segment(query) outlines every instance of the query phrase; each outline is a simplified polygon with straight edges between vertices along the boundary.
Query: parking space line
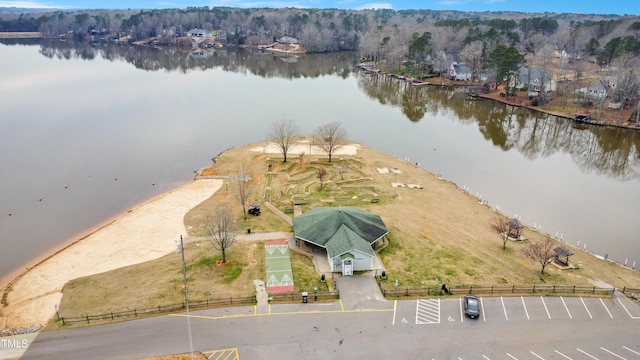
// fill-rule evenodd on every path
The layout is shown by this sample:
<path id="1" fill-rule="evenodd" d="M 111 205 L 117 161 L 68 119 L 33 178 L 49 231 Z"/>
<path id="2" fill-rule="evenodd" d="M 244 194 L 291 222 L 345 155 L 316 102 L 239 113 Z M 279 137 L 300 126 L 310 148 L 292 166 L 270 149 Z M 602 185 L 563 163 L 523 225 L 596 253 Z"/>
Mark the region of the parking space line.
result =
<path id="1" fill-rule="evenodd" d="M 616 354 L 611 351 L 608 351 L 610 350 L 603 348 L 605 347 L 601 347 L 599 348 L 606 352 L 623 360 L 627 360 L 627 359 L 621 356 Z"/>
<path id="2" fill-rule="evenodd" d="M 640 355 L 640 352 L 637 352 L 625 346 L 621 346 L 625 349 L 629 351 L 638 355 Z"/>
<path id="3" fill-rule="evenodd" d="M 516 360 L 518 359 L 516 358 L 510 354 L 508 353 L 505 354 L 507 355 L 513 359 Z"/>
<path id="4" fill-rule="evenodd" d="M 554 350 L 556 353 L 560 355 L 569 360 L 573 360 L 573 359 L 560 352 L 556 350 Z"/>
<path id="5" fill-rule="evenodd" d="M 483 355 L 482 356 L 483 358 L 487 360 L 490 360 L 487 356 Z"/>
<path id="6" fill-rule="evenodd" d="M 545 359 L 534 352 L 532 351 L 529 352 L 538 358 L 542 360 L 546 360 Z"/>
<path id="7" fill-rule="evenodd" d="M 595 360 L 599 360 L 599 359 L 580 349 L 581 348 L 576 348 L 576 350 L 586 355 Z"/>
<path id="8" fill-rule="evenodd" d="M 500 298 L 501 298 L 502 305 L 506 320 L 508 320 L 508 316 L 506 310 L 506 309 L 502 295 Z"/>
<path id="9" fill-rule="evenodd" d="M 571 320 L 572 318 L 572 316 L 565 302 L 563 297 L 561 296 L 560 298 L 570 318 Z"/>
<path id="10" fill-rule="evenodd" d="M 619 297 L 617 299 L 620 304 L 624 309 L 630 317 L 632 319 L 640 319 L 640 317 L 633 316 L 627 308 L 622 302 Z"/>
<path id="11" fill-rule="evenodd" d="M 540 297 L 546 312 L 549 320 L 550 318 L 551 320 L 551 317 L 545 301 L 544 302 L 544 298 L 542 296 Z"/>
<path id="12" fill-rule="evenodd" d="M 611 319 L 612 317 L 613 319 L 613 317 L 611 313 L 603 301 L 602 298 L 599 298 L 600 301 L 602 305 L 605 309 L 609 315 Z"/>
<path id="13" fill-rule="evenodd" d="M 485 310 L 484 312 L 483 300 L 484 299 L 480 298 L 480 304 L 482 311 L 483 321 L 485 321 L 486 323 Z"/>
<path id="14" fill-rule="evenodd" d="M 593 318 L 587 306 L 582 297 L 580 297 L 580 299 L 582 303 L 590 318 L 593 319 Z"/>
<path id="15" fill-rule="evenodd" d="M 526 305 L 524 299 L 525 298 L 521 296 L 522 304 L 523 304 L 523 308 L 524 308 L 527 319 L 527 320 L 531 320 L 530 319 Z"/>

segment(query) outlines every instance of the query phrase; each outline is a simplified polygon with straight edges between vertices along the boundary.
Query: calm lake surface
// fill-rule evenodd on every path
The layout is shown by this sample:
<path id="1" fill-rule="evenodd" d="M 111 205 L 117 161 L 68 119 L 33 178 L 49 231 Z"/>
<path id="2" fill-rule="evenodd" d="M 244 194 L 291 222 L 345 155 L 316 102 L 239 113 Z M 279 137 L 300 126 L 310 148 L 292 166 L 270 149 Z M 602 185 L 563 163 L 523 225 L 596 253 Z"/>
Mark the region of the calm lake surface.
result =
<path id="1" fill-rule="evenodd" d="M 273 121 L 294 119 L 303 135 L 310 135 L 316 127 L 329 121 L 340 121 L 352 140 L 407 160 L 450 180 L 510 216 L 518 215 L 525 223 L 573 245 L 620 262 L 640 265 L 640 131 L 575 125 L 572 121 L 487 101 L 468 101 L 460 89 L 412 86 L 406 82 L 356 72 L 357 54 L 331 54 L 309 55 L 294 59 L 245 51 L 219 50 L 190 54 L 183 50 L 51 42 L 0 42 L 0 252 L 0 278 L 25 267 L 33 259 L 80 236 L 138 204 L 192 180 L 195 170 L 210 164 L 213 157 L 231 147 L 264 140 Z M 181 234 L 168 234 L 162 241 L 174 241 Z"/>

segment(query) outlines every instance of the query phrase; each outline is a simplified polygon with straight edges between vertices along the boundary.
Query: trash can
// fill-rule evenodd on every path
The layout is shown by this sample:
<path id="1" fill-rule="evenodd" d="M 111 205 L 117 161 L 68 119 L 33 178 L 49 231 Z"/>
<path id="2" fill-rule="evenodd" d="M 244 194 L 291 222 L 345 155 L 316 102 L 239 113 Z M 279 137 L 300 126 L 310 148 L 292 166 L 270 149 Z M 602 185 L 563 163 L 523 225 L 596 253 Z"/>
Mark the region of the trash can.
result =
<path id="1" fill-rule="evenodd" d="M 247 228 L 247 234 L 251 234 L 251 228 Z"/>
<path id="2" fill-rule="evenodd" d="M 302 292 L 302 303 L 307 303 L 308 301 L 308 292 Z"/>

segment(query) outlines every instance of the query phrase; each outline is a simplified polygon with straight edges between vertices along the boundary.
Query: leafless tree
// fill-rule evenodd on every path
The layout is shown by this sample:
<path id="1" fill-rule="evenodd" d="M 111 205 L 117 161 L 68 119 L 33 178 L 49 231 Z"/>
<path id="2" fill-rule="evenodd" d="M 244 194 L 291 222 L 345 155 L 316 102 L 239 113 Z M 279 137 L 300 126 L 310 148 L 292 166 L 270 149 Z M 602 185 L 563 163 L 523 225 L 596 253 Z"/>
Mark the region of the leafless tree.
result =
<path id="1" fill-rule="evenodd" d="M 344 174 L 346 171 L 346 167 L 341 165 L 337 165 L 334 170 L 340 175 L 341 180 L 344 180 Z"/>
<path id="2" fill-rule="evenodd" d="M 347 134 L 339 122 L 332 122 L 319 126 L 314 133 L 314 144 L 321 147 L 327 154 L 329 158 L 329 162 L 331 162 L 333 153 L 341 146 L 345 144 L 347 139 Z"/>
<path id="3" fill-rule="evenodd" d="M 249 176 L 245 166 L 242 166 L 239 171 L 234 177 L 233 179 L 235 186 L 235 194 L 236 198 L 240 203 L 242 205 L 244 218 L 246 221 L 247 217 L 247 213 L 246 209 L 252 192 L 252 185 L 250 176 Z"/>
<path id="4" fill-rule="evenodd" d="M 292 147 L 296 145 L 297 141 L 297 134 L 298 130 L 296 124 L 291 120 L 280 120 L 272 124 L 270 131 L 268 134 L 268 140 L 274 142 L 279 148 L 284 158 L 283 162 L 287 163 L 287 156 Z"/>
<path id="5" fill-rule="evenodd" d="M 326 179 L 327 175 L 328 174 L 326 169 L 323 167 L 319 167 L 321 168 L 317 169 L 317 176 L 319 180 L 320 184 L 321 189 L 322 188 Z"/>
<path id="6" fill-rule="evenodd" d="M 479 78 L 479 73 L 482 67 L 481 63 L 483 56 L 483 45 L 482 41 L 477 40 L 468 44 L 461 50 L 460 55 L 461 59 L 469 63 L 472 69 L 472 74 L 474 82 Z"/>
<path id="7" fill-rule="evenodd" d="M 501 235 L 503 243 L 503 248 L 501 249 L 506 250 L 506 244 L 508 240 L 509 236 L 509 228 L 508 221 L 510 220 L 504 217 L 497 217 L 493 219 L 492 226 L 496 232 Z"/>
<path id="8" fill-rule="evenodd" d="M 547 236 L 542 240 L 535 241 L 527 245 L 522 249 L 522 253 L 528 258 L 539 263 L 541 266 L 541 274 L 544 274 L 545 269 L 554 259 L 556 255 L 554 248 L 555 244 L 554 240 Z"/>
<path id="9" fill-rule="evenodd" d="M 501 235 L 503 242 L 503 250 L 506 250 L 506 244 L 509 238 L 520 239 L 521 233 L 524 227 L 517 218 L 510 219 L 505 217 L 500 216 L 493 219 L 491 226 Z"/>
<path id="10" fill-rule="evenodd" d="M 206 225 L 207 232 L 213 247 L 217 250 L 221 251 L 222 257 L 222 262 L 226 263 L 226 250 L 235 243 L 237 232 L 237 223 L 233 217 L 231 209 L 227 206 L 224 205 L 217 208 L 212 216 L 208 218 L 208 222 Z"/>

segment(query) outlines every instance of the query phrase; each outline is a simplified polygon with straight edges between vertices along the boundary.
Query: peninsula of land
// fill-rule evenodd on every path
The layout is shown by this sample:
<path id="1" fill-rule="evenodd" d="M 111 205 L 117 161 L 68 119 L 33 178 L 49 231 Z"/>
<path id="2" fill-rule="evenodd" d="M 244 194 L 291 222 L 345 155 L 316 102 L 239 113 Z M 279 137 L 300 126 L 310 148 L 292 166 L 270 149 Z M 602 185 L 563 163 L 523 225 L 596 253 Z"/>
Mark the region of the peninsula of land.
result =
<path id="1" fill-rule="evenodd" d="M 268 142 L 250 144 L 229 150 L 219 155 L 214 164 L 192 182 L 130 210 L 114 221 L 49 257 L 16 278 L 2 290 L 2 307 L 0 311 L 0 328 L 14 328 L 46 323 L 55 316 L 55 311 L 63 296 L 62 290 L 66 283 L 75 279 L 157 259 L 176 251 L 176 241 L 182 235 L 203 236 L 203 221 L 221 201 L 234 202 L 228 182 L 243 164 L 251 179 L 253 187 L 250 202 L 268 203 L 286 213 L 293 202 L 304 203 L 303 208 L 345 205 L 361 207 L 380 216 L 389 229 L 389 244 L 379 255 L 387 271 L 407 284 L 418 285 L 437 279 L 451 285 L 517 285 L 542 284 L 607 286 L 640 288 L 640 273 L 575 249 L 570 271 L 550 266 L 546 275 L 541 276 L 539 265 L 525 258 L 520 251 L 526 242 L 510 242 L 503 251 L 501 237 L 491 224 L 499 214 L 486 203 L 467 193 L 453 183 L 428 172 L 416 164 L 401 160 L 359 144 L 351 143 L 336 151 L 332 162 L 306 138 L 301 138 L 284 164 L 277 146 Z M 315 172 L 317 167 L 328 168 L 331 174 L 321 187 L 318 183 Z M 533 241 L 548 236 L 526 228 L 524 238 Z M 269 223 L 256 223 L 255 231 L 274 231 Z"/>

